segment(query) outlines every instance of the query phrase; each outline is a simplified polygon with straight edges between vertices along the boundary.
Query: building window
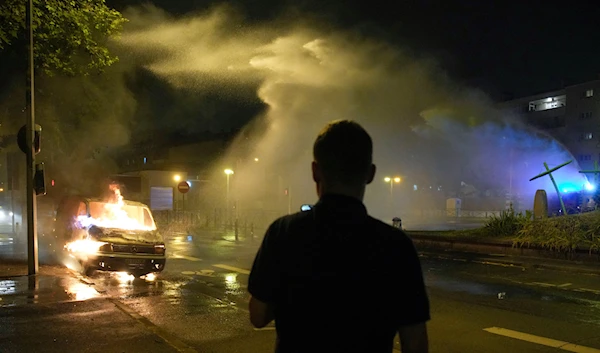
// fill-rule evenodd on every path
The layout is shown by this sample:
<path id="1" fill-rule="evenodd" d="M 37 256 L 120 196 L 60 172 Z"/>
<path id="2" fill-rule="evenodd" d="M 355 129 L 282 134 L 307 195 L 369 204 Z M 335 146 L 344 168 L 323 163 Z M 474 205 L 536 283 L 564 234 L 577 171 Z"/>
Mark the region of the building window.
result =
<path id="1" fill-rule="evenodd" d="M 588 89 L 587 91 L 586 89 L 585 97 L 588 98 L 593 97 L 594 93 L 594 90 L 592 89 Z"/>
<path id="2" fill-rule="evenodd" d="M 593 133 L 589 132 L 590 133 L 586 133 L 583 135 L 583 139 L 586 140 L 592 140 L 593 138 Z"/>
<path id="3" fill-rule="evenodd" d="M 586 120 L 592 118 L 592 112 L 584 112 L 580 114 L 580 120 Z"/>
<path id="4" fill-rule="evenodd" d="M 558 108 L 566 106 L 566 99 L 567 101 L 566 95 L 560 95 L 558 96 L 548 97 L 529 102 L 528 107 L 529 111 L 541 111 Z"/>

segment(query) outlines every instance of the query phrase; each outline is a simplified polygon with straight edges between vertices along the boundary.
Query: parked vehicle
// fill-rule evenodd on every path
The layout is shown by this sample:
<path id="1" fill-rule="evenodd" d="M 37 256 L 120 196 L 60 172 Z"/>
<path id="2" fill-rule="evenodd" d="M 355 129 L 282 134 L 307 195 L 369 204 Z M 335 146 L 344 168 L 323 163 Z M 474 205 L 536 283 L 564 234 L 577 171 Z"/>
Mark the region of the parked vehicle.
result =
<path id="1" fill-rule="evenodd" d="M 70 257 L 78 261 L 87 275 L 97 270 L 110 271 L 124 271 L 136 276 L 140 276 L 163 271 L 166 261 L 166 252 L 164 240 L 158 231 L 151 212 L 145 204 L 121 199 L 115 202 L 108 202 L 104 200 L 76 196 L 67 198 L 61 202 L 57 210 L 55 231 L 57 240 L 64 245 L 64 249 Z"/>

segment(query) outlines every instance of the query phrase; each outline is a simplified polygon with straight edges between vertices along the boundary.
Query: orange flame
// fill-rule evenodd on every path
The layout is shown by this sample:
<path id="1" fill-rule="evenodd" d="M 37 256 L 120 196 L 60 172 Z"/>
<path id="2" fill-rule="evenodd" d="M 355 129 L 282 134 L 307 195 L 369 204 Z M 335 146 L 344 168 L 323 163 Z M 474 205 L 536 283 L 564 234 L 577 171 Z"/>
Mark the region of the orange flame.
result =
<path id="1" fill-rule="evenodd" d="M 86 216 L 80 216 L 78 221 L 85 226 L 94 225 L 105 228 L 112 228 L 126 230 L 155 230 L 156 226 L 151 218 L 149 211 L 140 206 L 130 205 L 126 204 L 119 188 L 118 184 L 111 184 L 109 188 L 112 193 L 106 202 L 90 202 L 90 219 Z"/>

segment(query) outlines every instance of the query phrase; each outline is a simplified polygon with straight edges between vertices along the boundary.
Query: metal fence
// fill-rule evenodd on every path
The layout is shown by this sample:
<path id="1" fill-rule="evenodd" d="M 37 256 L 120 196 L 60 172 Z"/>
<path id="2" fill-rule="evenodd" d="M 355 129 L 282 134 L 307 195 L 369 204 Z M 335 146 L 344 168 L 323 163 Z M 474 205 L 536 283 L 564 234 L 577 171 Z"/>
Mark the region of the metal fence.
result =
<path id="1" fill-rule="evenodd" d="M 237 232 L 238 235 L 247 236 L 262 235 L 274 220 L 283 215 L 281 212 L 268 210 L 239 210 L 239 211 L 216 208 L 210 211 L 153 211 L 154 219 L 160 231 L 165 233 L 180 232 L 191 233 L 204 230 L 219 230 Z"/>
<path id="2" fill-rule="evenodd" d="M 401 216 L 408 218 L 442 218 L 453 217 L 484 218 L 488 218 L 494 216 L 500 216 L 501 211 L 485 211 L 475 210 L 477 211 L 469 210 L 454 210 L 450 209 L 442 210 L 430 210 L 412 210 L 408 212 L 403 212 Z"/>

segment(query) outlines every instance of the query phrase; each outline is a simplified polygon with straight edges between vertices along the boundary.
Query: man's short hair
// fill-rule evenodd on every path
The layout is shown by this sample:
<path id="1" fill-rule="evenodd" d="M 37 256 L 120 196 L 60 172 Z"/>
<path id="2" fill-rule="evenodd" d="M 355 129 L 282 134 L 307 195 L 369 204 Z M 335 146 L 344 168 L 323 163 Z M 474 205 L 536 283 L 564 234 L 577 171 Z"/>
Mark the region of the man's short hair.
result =
<path id="1" fill-rule="evenodd" d="M 327 181 L 331 183 L 352 184 L 358 184 L 365 183 L 372 163 L 372 154 L 373 150 L 372 139 L 363 127 L 354 121 L 346 120 L 338 120 L 329 123 L 320 132 L 315 141 L 313 148 L 313 153 L 314 159 L 318 164 Z"/>

